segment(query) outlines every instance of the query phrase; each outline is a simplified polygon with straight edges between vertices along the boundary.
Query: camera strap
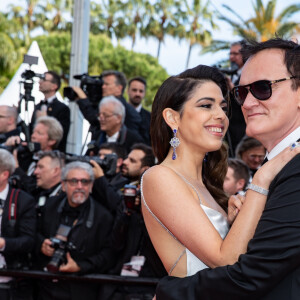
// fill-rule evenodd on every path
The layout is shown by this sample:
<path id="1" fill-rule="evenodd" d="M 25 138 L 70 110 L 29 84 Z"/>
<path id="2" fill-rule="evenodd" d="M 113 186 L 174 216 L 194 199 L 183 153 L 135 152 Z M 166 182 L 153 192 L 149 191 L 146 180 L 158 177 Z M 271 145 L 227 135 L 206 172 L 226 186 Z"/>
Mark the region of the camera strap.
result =
<path id="1" fill-rule="evenodd" d="M 8 215 L 9 220 L 9 224 L 12 226 L 14 226 L 16 221 L 17 215 L 17 203 L 18 197 L 20 190 L 21 189 L 17 189 L 13 188 L 12 189 L 9 201 L 9 217 Z"/>

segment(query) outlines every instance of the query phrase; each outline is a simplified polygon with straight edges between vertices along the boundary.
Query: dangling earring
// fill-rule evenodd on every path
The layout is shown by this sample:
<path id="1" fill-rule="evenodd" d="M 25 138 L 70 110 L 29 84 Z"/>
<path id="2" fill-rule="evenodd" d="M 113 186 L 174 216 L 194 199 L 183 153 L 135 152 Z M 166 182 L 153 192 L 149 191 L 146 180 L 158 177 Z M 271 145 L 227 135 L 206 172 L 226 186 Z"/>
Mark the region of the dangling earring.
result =
<path id="1" fill-rule="evenodd" d="M 170 143 L 170 144 L 173 149 L 172 161 L 173 159 L 174 161 L 177 157 L 176 152 L 176 148 L 179 146 L 180 142 L 179 138 L 176 137 L 177 129 L 173 129 L 173 138 L 171 138 Z"/>
<path id="2" fill-rule="evenodd" d="M 203 161 L 204 161 L 205 164 L 207 161 L 208 153 L 206 153 Z"/>

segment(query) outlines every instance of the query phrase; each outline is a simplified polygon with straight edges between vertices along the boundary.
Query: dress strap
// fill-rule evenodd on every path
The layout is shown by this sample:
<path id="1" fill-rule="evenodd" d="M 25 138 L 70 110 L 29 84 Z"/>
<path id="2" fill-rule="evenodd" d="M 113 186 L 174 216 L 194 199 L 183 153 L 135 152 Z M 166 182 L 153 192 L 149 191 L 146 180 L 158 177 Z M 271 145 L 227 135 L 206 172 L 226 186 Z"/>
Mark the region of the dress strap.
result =
<path id="1" fill-rule="evenodd" d="M 140 188 L 142 201 L 146 208 L 153 217 L 167 232 L 177 241 L 182 245 L 184 246 L 172 233 L 158 218 L 151 210 L 147 204 L 144 197 L 143 192 L 143 178 L 145 173 L 144 173 L 141 179 L 141 181 Z"/>
<path id="2" fill-rule="evenodd" d="M 191 184 L 184 176 L 177 172 L 178 171 L 173 170 L 176 174 L 182 178 L 187 184 L 191 186 L 196 193 L 200 204 L 202 204 L 202 203 L 199 193 L 195 187 L 193 187 L 195 186 Z"/>

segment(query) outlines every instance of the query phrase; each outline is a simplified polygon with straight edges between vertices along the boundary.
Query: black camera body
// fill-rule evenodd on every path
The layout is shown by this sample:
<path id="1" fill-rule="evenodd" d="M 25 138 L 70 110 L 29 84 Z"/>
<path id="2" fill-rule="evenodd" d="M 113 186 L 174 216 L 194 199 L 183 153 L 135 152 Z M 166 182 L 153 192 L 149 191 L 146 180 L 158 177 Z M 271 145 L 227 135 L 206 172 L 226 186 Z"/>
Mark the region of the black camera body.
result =
<path id="1" fill-rule="evenodd" d="M 127 209 L 136 211 L 140 212 L 141 205 L 141 201 L 136 201 L 136 198 L 141 196 L 140 191 L 141 190 L 134 185 L 127 184 L 125 185 L 124 186 L 123 193 L 123 197 L 125 205 Z"/>
<path id="2" fill-rule="evenodd" d="M 54 253 L 50 261 L 47 265 L 46 267 L 49 272 L 53 273 L 57 273 L 61 264 L 66 263 L 66 253 L 69 251 L 74 250 L 76 249 L 75 245 L 67 240 L 71 228 L 72 227 L 61 224 L 57 232 L 56 236 L 51 238 L 50 241 L 52 242 L 51 247 L 55 249 Z"/>
<path id="3" fill-rule="evenodd" d="M 86 73 L 79 75 L 74 75 L 74 79 L 81 80 L 80 87 L 85 93 L 91 102 L 94 107 L 97 107 L 102 97 L 102 88 L 103 82 L 102 75 L 98 76 L 90 76 Z M 70 87 L 65 87 L 63 95 L 71 101 L 75 101 L 78 96 L 74 90 Z"/>
<path id="4" fill-rule="evenodd" d="M 15 150 L 13 149 L 17 149 L 18 154 L 21 154 L 27 152 L 34 153 L 40 150 L 40 144 L 38 143 L 28 142 L 27 145 L 17 144 L 13 146 L 7 146 L 3 144 L 0 144 L 0 149 L 4 149 L 12 153 Z"/>
<path id="5" fill-rule="evenodd" d="M 110 154 L 105 155 L 104 159 L 99 158 L 101 157 L 95 156 L 84 156 L 70 155 L 66 155 L 66 162 L 70 162 L 79 161 L 83 162 L 90 163 L 90 160 L 94 160 L 102 168 L 105 175 L 107 176 L 111 176 L 115 175 L 116 171 L 117 162 L 118 156 L 114 153 Z"/>

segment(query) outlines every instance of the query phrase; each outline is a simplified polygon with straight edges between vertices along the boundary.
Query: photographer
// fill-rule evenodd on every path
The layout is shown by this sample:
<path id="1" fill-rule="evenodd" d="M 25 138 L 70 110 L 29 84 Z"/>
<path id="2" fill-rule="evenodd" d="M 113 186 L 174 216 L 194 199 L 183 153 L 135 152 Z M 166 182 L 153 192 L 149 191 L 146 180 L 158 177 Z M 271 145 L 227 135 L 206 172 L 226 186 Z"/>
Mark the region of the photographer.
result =
<path id="1" fill-rule="evenodd" d="M 35 106 L 30 125 L 30 132 L 32 132 L 36 121 L 39 117 L 44 116 L 51 116 L 58 120 L 61 125 L 63 129 L 63 137 L 58 145 L 58 149 L 63 152 L 65 152 L 67 139 L 68 134 L 70 125 L 70 111 L 69 107 L 60 101 L 56 97 L 56 93 L 59 89 L 61 84 L 61 80 L 59 75 L 53 71 L 45 72 L 43 78 L 40 79 L 39 84 L 39 90 L 45 95 L 45 99 Z"/>
<path id="2" fill-rule="evenodd" d="M 121 167 L 126 156 L 126 150 L 121 146 L 115 143 L 105 143 L 100 146 L 99 155 L 102 160 L 108 155 L 110 155 L 114 152 L 117 156 L 116 169 L 113 176 L 106 175 L 100 165 L 95 162 L 91 161 L 93 168 L 95 179 L 92 192 L 92 196 L 103 205 L 115 216 L 117 208 L 121 201 L 121 194 L 120 190 L 125 184 L 129 182 L 128 178 L 122 176 Z"/>
<path id="3" fill-rule="evenodd" d="M 11 106 L 4 105 L 0 105 L 0 143 L 5 143 L 8 138 L 12 136 L 19 136 L 21 131 L 20 130 L 17 126 L 18 113 L 16 108 Z"/>
<path id="4" fill-rule="evenodd" d="M 112 228 L 112 218 L 108 211 L 100 204 L 93 199 L 90 195 L 94 179 L 92 167 L 88 163 L 80 162 L 73 162 L 66 165 L 62 172 L 62 189 L 66 193 L 52 199 L 45 204 L 41 228 L 39 229 L 36 250 L 38 258 L 36 263 L 41 270 L 46 267 L 48 271 L 55 272 L 76 273 L 83 274 L 96 272 L 105 273 L 112 264 L 112 252 L 108 245 L 109 236 Z M 53 299 L 60 300 L 70 299 L 74 300 L 89 299 L 96 299 L 98 284 L 61 281 L 39 281 L 39 292 L 38 299 Z"/>
<path id="5" fill-rule="evenodd" d="M 112 235 L 112 247 L 118 254 L 118 259 L 115 265 L 109 272 L 111 274 L 126 276 L 147 277 L 152 277 L 159 278 L 165 276 L 166 272 L 162 264 L 153 247 L 146 229 L 141 212 L 140 177 L 146 170 L 154 165 L 155 159 L 151 147 L 144 144 L 135 144 L 124 163 L 123 174 L 129 177 L 131 184 L 124 186 L 123 192 L 122 202 L 119 206 Z M 116 286 L 107 284 L 101 291 L 99 299 L 103 300 L 148 299 L 152 299 L 155 292 L 155 287 L 127 286 Z"/>
<path id="6" fill-rule="evenodd" d="M 31 193 L 35 189 L 36 185 L 35 177 L 33 175 L 32 177 L 36 164 L 37 157 L 34 156 L 39 150 L 46 151 L 50 151 L 56 149 L 63 136 L 63 130 L 61 125 L 55 118 L 47 116 L 39 118 L 36 123 L 33 132 L 31 136 L 31 142 L 28 143 L 22 142 L 19 136 L 14 136 L 9 138 L 5 144 L 8 147 L 17 147 L 13 151 L 14 156 L 16 161 L 16 169 L 13 175 L 17 181 L 17 186 Z"/>
<path id="7" fill-rule="evenodd" d="M 124 124 L 130 129 L 137 132 L 139 134 L 141 131 L 141 118 L 138 112 L 127 102 L 123 96 L 124 91 L 126 87 L 126 79 L 125 75 L 121 72 L 112 70 L 107 70 L 101 74 L 103 82 L 100 93 L 98 94 L 102 94 L 100 98 L 108 96 L 114 96 L 124 105 L 126 113 Z M 74 86 L 73 89 L 78 97 L 76 101 L 82 113 L 85 118 L 91 125 L 92 139 L 94 139 L 94 135 L 100 128 L 98 118 L 97 106 L 89 100 L 92 95 L 86 95 L 82 89 Z"/>
<path id="8" fill-rule="evenodd" d="M 12 188 L 8 182 L 9 176 L 13 173 L 15 166 L 14 156 L 6 150 L 0 148 L 0 224 L 0 267 L 11 269 L 26 269 L 30 266 L 29 259 L 29 254 L 33 249 L 34 241 L 35 243 L 36 228 L 35 205 L 34 200 L 30 195 L 18 189 Z M 0 300 L 20 299 L 29 300 L 31 292 L 26 280 L 16 280 L 6 277 L 0 277 Z"/>

